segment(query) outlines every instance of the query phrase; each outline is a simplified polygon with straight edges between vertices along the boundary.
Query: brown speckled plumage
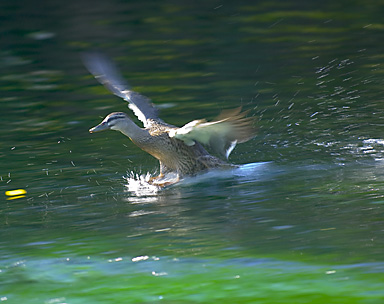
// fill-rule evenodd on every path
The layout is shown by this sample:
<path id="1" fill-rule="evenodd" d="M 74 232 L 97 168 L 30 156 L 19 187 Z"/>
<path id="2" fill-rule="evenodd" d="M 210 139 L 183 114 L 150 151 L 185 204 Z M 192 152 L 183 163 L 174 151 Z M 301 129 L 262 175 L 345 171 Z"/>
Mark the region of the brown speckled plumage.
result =
<path id="1" fill-rule="evenodd" d="M 211 155 L 205 150 L 201 144 L 197 142 L 194 146 L 187 146 L 183 141 L 169 137 L 169 131 L 177 127 L 159 122 L 153 121 L 147 129 L 149 133 L 150 137 L 140 138 L 132 141 L 139 147 L 159 160 L 161 165 L 160 168 L 160 174 L 164 174 L 168 172 L 176 172 L 181 177 L 187 175 L 194 175 L 204 170 L 220 167 L 229 164 L 216 157 Z"/>

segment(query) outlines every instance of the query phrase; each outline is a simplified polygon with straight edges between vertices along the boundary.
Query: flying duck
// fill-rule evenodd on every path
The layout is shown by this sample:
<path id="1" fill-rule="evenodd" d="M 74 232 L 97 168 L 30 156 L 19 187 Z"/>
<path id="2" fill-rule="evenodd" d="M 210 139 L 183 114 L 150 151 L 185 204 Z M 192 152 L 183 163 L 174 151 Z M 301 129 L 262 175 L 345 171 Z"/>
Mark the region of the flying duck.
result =
<path id="1" fill-rule="evenodd" d="M 160 172 L 159 176 L 151 178 L 150 183 L 162 186 L 170 184 L 163 179 L 169 174 L 177 177 L 171 183 L 178 182 L 183 176 L 194 175 L 212 168 L 228 167 L 233 166 L 226 161 L 237 143 L 244 143 L 255 136 L 254 118 L 245 116 L 248 111 L 241 111 L 241 107 L 229 110 L 224 110 L 214 121 L 208 122 L 204 119 L 191 121 L 182 127 L 178 127 L 164 122 L 158 115 L 158 111 L 154 104 L 146 97 L 131 90 L 112 61 L 105 56 L 98 53 L 84 54 L 84 62 L 86 66 L 96 79 L 114 94 L 128 102 L 128 106 L 143 124 L 144 128 L 137 126 L 125 112 L 115 112 L 107 115 L 101 123 L 89 130 L 90 133 L 108 130 L 114 130 L 119 131 L 131 139 L 133 143 L 160 161 Z M 203 146 L 209 148 L 216 156 L 209 154 Z"/>

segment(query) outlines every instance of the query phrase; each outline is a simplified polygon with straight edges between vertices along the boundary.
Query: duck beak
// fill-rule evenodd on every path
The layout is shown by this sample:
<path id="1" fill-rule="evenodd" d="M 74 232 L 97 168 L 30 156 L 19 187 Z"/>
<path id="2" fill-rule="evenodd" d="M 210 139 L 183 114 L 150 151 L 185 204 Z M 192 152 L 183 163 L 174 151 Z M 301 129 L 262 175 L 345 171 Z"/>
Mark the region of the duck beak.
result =
<path id="1" fill-rule="evenodd" d="M 109 128 L 108 124 L 105 122 L 103 122 L 98 125 L 94 127 L 89 130 L 90 133 L 100 132 L 101 131 L 108 130 Z"/>

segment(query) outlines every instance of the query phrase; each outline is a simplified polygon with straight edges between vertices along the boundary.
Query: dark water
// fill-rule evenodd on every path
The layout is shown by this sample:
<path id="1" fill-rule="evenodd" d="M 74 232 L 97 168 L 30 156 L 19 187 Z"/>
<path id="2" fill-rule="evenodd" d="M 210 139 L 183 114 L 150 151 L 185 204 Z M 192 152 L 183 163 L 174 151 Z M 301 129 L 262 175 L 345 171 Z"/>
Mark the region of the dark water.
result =
<path id="1" fill-rule="evenodd" d="M 114 1 L 18 1 L 1 3 L 0 96 L 1 107 L 0 150 L 1 229 L 0 250 L 0 301 L 9 303 L 382 303 L 384 296 L 384 199 L 383 6 L 376 1 L 139 1 Z M 89 134 L 88 129 L 100 122 L 103 117 L 113 111 L 128 111 L 125 103 L 110 94 L 89 75 L 79 58 L 82 51 L 101 49 L 115 59 L 133 88 L 149 97 L 162 108 L 162 118 L 169 123 L 182 125 L 191 120 L 205 117 L 212 120 L 222 109 L 241 106 L 256 117 L 258 133 L 255 139 L 236 148 L 230 158 L 233 163 L 244 164 L 235 170 L 207 173 L 160 191 L 141 182 L 140 175 L 156 172 L 159 163 L 116 132 Z M 28 192 L 18 199 L 4 192 L 23 188 Z"/>

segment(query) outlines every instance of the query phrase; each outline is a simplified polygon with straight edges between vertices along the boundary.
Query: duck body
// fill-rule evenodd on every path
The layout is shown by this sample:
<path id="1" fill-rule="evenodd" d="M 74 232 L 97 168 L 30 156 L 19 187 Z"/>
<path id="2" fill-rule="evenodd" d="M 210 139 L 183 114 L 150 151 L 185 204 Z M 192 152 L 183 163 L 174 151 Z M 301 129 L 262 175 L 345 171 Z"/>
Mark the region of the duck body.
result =
<path id="1" fill-rule="evenodd" d="M 97 126 L 90 130 L 91 133 L 102 131 L 108 129 L 116 130 L 129 137 L 132 142 L 140 148 L 160 161 L 160 178 L 169 173 L 176 173 L 179 178 L 188 175 L 194 175 L 200 172 L 208 169 L 231 165 L 217 157 L 210 155 L 204 147 L 198 142 L 191 146 L 189 146 L 181 140 L 169 135 L 180 128 L 166 123 L 160 120 L 149 120 L 146 128 L 140 128 L 132 122 L 127 114 L 122 112 L 116 112 L 109 115 Z"/>
<path id="2" fill-rule="evenodd" d="M 170 131 L 179 128 L 166 126 L 155 122 L 148 131 L 151 137 L 144 142 L 133 142 L 142 149 L 156 158 L 160 161 L 160 175 L 165 174 L 168 172 L 176 172 L 179 177 L 182 177 L 186 175 L 194 175 L 202 171 L 212 168 L 217 168 L 229 164 L 214 156 L 209 154 L 203 146 L 198 142 L 191 146 L 186 145 L 184 141 L 169 136 Z M 163 144 L 158 145 L 159 141 Z"/>
<path id="3" fill-rule="evenodd" d="M 246 112 L 241 112 L 241 108 L 223 111 L 215 121 L 195 120 L 180 128 L 162 121 L 158 116 L 156 107 L 145 97 L 129 89 L 113 64 L 109 59 L 99 54 L 88 54 L 85 58 L 85 64 L 93 75 L 112 92 L 129 102 L 129 106 L 143 123 L 145 128 L 138 127 L 125 112 L 115 112 L 110 114 L 98 125 L 88 130 L 92 133 L 110 129 L 119 131 L 131 139 L 134 144 L 160 161 L 160 175 L 153 180 L 158 180 L 169 174 L 176 174 L 178 180 L 187 175 L 194 175 L 211 168 L 228 167 L 233 166 L 220 158 L 212 155 L 204 148 L 202 144 L 209 147 L 221 157 L 227 158 L 237 142 L 245 142 L 254 136 L 253 119 L 246 116 Z"/>

